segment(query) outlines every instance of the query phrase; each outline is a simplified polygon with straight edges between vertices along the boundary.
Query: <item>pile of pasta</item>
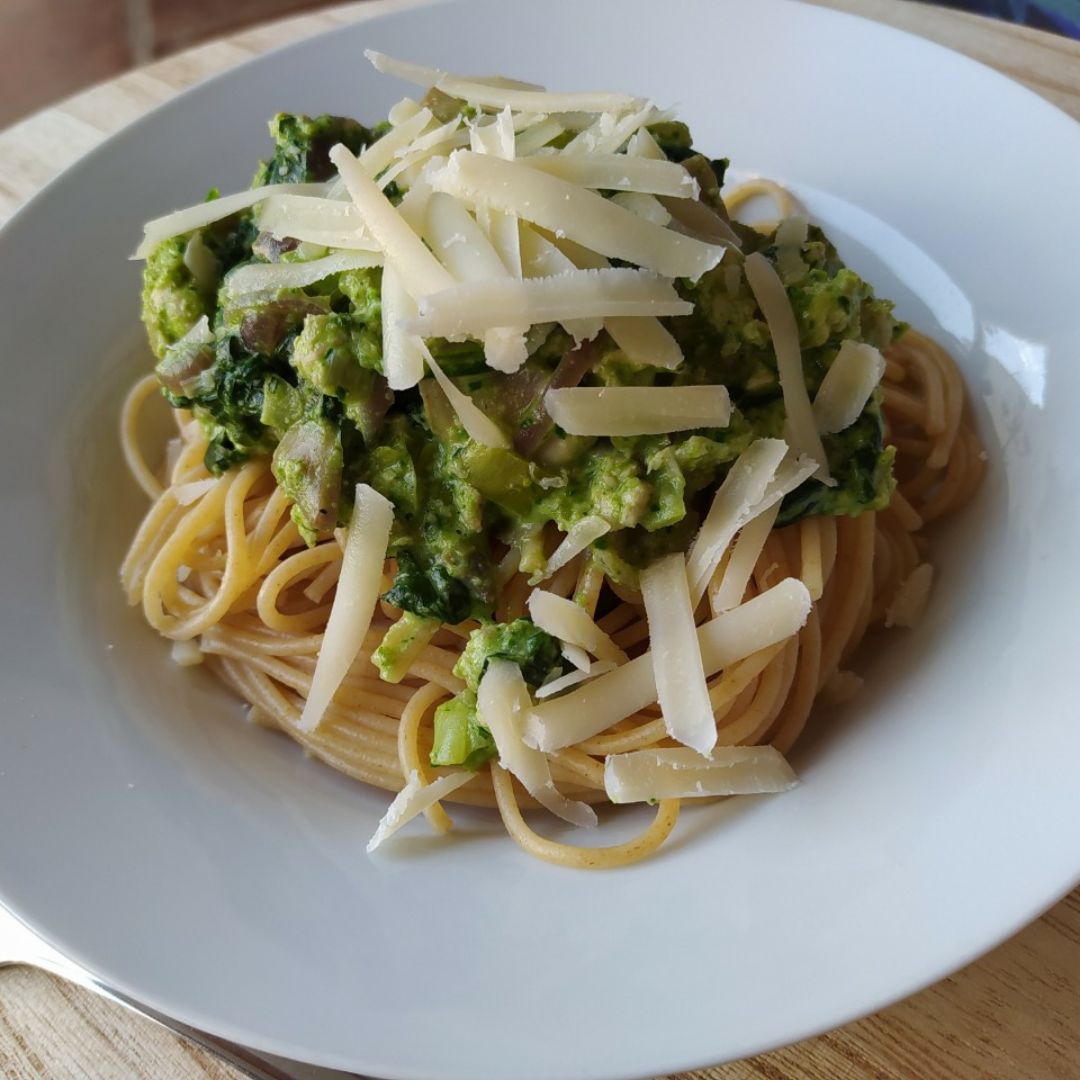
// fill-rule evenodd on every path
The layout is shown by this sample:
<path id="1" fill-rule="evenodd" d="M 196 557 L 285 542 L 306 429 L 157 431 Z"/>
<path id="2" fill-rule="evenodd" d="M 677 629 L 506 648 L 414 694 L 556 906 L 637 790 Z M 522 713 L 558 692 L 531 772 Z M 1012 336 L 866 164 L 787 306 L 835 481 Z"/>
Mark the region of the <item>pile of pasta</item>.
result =
<path id="1" fill-rule="evenodd" d="M 930 339 L 910 330 L 885 353 L 847 341 L 812 402 L 805 387 L 795 320 L 779 276 L 764 256 L 751 255 L 742 264 L 773 338 L 788 420 L 784 439 L 758 439 L 732 464 L 691 547 L 644 568 L 639 591 L 607 580 L 589 553 L 608 525 L 591 517 L 564 534 L 547 527 L 547 571 L 531 578 L 519 570 L 516 549 L 500 548 L 495 618 L 505 622 L 525 615 L 559 639 L 573 670 L 531 693 L 514 663 L 492 660 L 479 683 L 477 716 L 494 737 L 498 757 L 477 771 L 431 767 L 432 711 L 465 686 L 452 671 L 476 622 L 442 626 L 409 642 L 394 683 L 381 678 L 369 659 L 399 614 L 380 598 L 393 581 L 394 561 L 386 557 L 394 507 L 373 489 L 359 484 L 351 523 L 307 547 L 265 457 L 213 477 L 204 464 L 206 433 L 190 414 L 177 409 L 178 434 L 146 456 L 138 440 L 139 412 L 159 388 L 152 374 L 135 385 L 123 407 L 122 436 L 130 469 L 152 501 L 121 569 L 124 589 L 183 665 L 208 664 L 247 704 L 251 721 L 287 733 L 318 759 L 359 780 L 397 794 L 369 848 L 421 813 L 441 833 L 451 826 L 443 801 L 496 807 L 514 841 L 532 855 L 570 867 L 613 867 L 646 857 L 672 832 L 682 799 L 785 790 L 796 781 L 785 759 L 818 700 L 839 701 L 859 688 L 850 658 L 870 627 L 914 625 L 933 581 L 923 528 L 965 502 L 979 484 L 985 460 L 966 410 L 963 385 L 951 357 Z M 440 369 L 423 343 L 426 336 L 476 337 L 493 369 L 512 373 L 524 360 L 529 326 L 558 321 L 580 341 L 606 330 L 630 359 L 675 369 L 682 353 L 658 317 L 687 314 L 672 282 L 715 267 L 738 239 L 699 199 L 695 180 L 661 153 L 646 128 L 663 115 L 649 103 L 615 94 L 562 95 L 507 80 L 466 80 L 376 56 L 376 66 L 471 103 L 478 119 L 441 122 L 409 98 L 391 110 L 391 131 L 356 157 L 340 145 L 330 153 L 340 175 L 327 185 L 278 185 L 217 200 L 149 223 L 142 249 L 252 206 L 264 231 L 322 245 L 329 253 L 312 261 L 244 266 L 224 286 L 238 293 L 308 284 L 358 266 L 382 266 L 383 364 L 391 388 L 406 389 L 430 372 L 439 382 L 471 439 L 503 447 L 507 437 Z M 898 483 L 888 509 L 852 517 L 811 516 L 785 528 L 774 527 L 783 497 L 810 478 L 830 482 L 820 436 L 852 423 L 879 392 Z M 723 426 L 731 407 L 723 387 L 581 388 L 548 391 L 547 407 L 563 429 L 596 436 Z M 581 827 L 596 823 L 596 804 L 655 803 L 653 821 L 635 838 L 606 848 L 565 843 L 536 832 L 521 811 L 541 807 Z M 790 229 L 805 238 L 806 222 L 783 189 L 758 180 L 728 195 L 728 209 L 767 193 Z M 578 132 L 558 154 L 544 149 L 574 125 Z M 382 191 L 392 179 L 407 193 L 396 207 Z M 600 197 L 595 189 L 625 191 L 625 199 Z"/>

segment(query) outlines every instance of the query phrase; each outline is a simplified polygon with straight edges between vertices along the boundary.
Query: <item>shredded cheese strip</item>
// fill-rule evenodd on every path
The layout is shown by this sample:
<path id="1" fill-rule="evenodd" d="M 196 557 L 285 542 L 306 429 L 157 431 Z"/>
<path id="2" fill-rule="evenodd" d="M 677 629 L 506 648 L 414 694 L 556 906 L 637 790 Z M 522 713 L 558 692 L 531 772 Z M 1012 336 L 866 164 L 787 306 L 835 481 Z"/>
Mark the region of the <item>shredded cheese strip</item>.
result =
<path id="1" fill-rule="evenodd" d="M 374 50 L 365 50 L 365 56 L 380 73 L 392 75 L 422 86 L 433 86 L 450 96 L 462 99 L 473 105 L 496 109 L 510 108 L 516 111 L 543 112 L 579 111 L 584 112 L 624 111 L 640 106 L 640 100 L 627 95 L 607 92 L 553 93 L 545 91 L 520 89 L 519 84 L 507 85 L 512 80 L 480 80 L 463 78 L 437 69 L 397 60 Z"/>
<path id="2" fill-rule="evenodd" d="M 888 628 L 896 627 L 913 628 L 921 621 L 928 603 L 934 575 L 933 565 L 927 563 L 921 563 L 902 581 L 888 607 L 885 616 L 884 625 Z"/>
<path id="3" fill-rule="evenodd" d="M 404 288 L 394 264 L 389 261 L 384 268 L 381 283 L 381 313 L 383 356 L 383 367 L 390 390 L 405 390 L 418 384 L 424 376 L 424 355 L 419 340 L 403 331 L 402 323 L 416 316 L 416 303 Z"/>
<path id="4" fill-rule="evenodd" d="M 656 367 L 672 370 L 680 366 L 684 358 L 679 344 L 669 331 L 654 317 L 626 317 L 612 316 L 604 320 L 604 326 L 615 343 L 631 363 Z"/>
<path id="5" fill-rule="evenodd" d="M 564 642 L 561 644 L 561 652 L 564 658 L 577 669 L 588 674 L 591 668 L 591 661 L 586 651 L 578 646 Z"/>
<path id="6" fill-rule="evenodd" d="M 420 339 L 415 339 L 428 367 L 446 396 L 470 438 L 477 442 L 490 447 L 506 449 L 510 448 L 510 441 L 500 428 L 475 405 L 470 397 L 458 388 L 435 361 L 427 347 Z"/>
<path id="7" fill-rule="evenodd" d="M 771 746 L 738 746 L 716 748 L 708 757 L 687 749 L 647 749 L 607 756 L 604 768 L 605 791 L 613 803 L 627 803 L 676 798 L 708 797 L 782 792 L 796 786 L 797 777 L 781 753 Z"/>
<path id="8" fill-rule="evenodd" d="M 755 515 L 740 531 L 721 579 L 717 586 L 710 594 L 710 608 L 714 615 L 737 607 L 742 601 L 752 574 L 780 510 L 780 500 L 776 499 L 771 507 Z"/>
<path id="9" fill-rule="evenodd" d="M 132 259 L 145 259 L 161 241 L 201 228 L 253 206 L 269 196 L 288 193 L 297 195 L 322 196 L 327 191 L 324 183 L 299 183 L 291 184 L 267 185 L 225 196 L 179 210 L 152 220 L 145 225 L 143 239 L 133 255 Z"/>
<path id="10" fill-rule="evenodd" d="M 365 171 L 373 178 L 386 169 L 397 158 L 401 156 L 403 150 L 413 144 L 420 135 L 427 130 L 434 118 L 430 110 L 425 107 L 420 107 L 410 116 L 401 120 L 388 132 L 361 152 L 358 159 Z"/>
<path id="11" fill-rule="evenodd" d="M 815 476 L 824 483 L 832 484 L 825 453 L 817 427 L 805 382 L 797 323 L 786 290 L 771 263 L 759 252 L 745 258 L 744 269 L 747 279 L 768 326 L 777 360 L 778 371 L 787 419 L 788 440 L 798 453 L 807 455 L 819 464 Z"/>
<path id="12" fill-rule="evenodd" d="M 584 608 L 573 601 L 541 589 L 534 589 L 528 598 L 527 605 L 533 623 L 562 642 L 575 645 L 587 651 L 598 659 L 619 664 L 627 662 L 627 655 L 596 623 Z"/>
<path id="13" fill-rule="evenodd" d="M 583 518 L 572 526 L 562 541 L 552 554 L 541 572 L 530 579 L 529 584 L 535 585 L 549 578 L 611 529 L 609 522 L 598 516 L 591 515 Z"/>
<path id="14" fill-rule="evenodd" d="M 822 382 L 813 403 L 813 413 L 819 434 L 830 434 L 844 430 L 857 420 L 884 374 L 886 361 L 879 351 L 871 345 L 845 339 Z"/>
<path id="15" fill-rule="evenodd" d="M 548 118 L 543 121 L 528 127 L 521 131 L 516 137 L 515 156 L 520 158 L 529 157 L 545 147 L 556 138 L 564 133 L 565 129 L 556 119 Z"/>
<path id="16" fill-rule="evenodd" d="M 441 776 L 425 786 L 417 771 L 412 771 L 404 787 L 393 800 L 368 843 L 366 849 L 369 854 L 374 851 L 392 835 L 406 824 L 442 799 L 463 786 L 475 777 L 475 772 L 461 771 Z"/>
<path id="17" fill-rule="evenodd" d="M 224 292 L 231 296 L 278 289 L 299 288 L 314 284 L 328 277 L 343 272 L 382 265 L 382 257 L 374 253 L 361 253 L 339 252 L 325 257 L 302 262 L 286 263 L 246 264 L 229 273 L 225 279 Z"/>
<path id="18" fill-rule="evenodd" d="M 672 196 L 678 198 L 697 198 L 699 191 L 698 183 L 682 166 L 674 162 L 631 157 L 624 154 L 564 154 L 535 157 L 526 160 L 527 166 L 587 188 Z"/>
<path id="19" fill-rule="evenodd" d="M 361 213 L 366 228 L 388 260 L 393 260 L 405 290 L 417 300 L 424 295 L 446 289 L 453 285 L 453 279 L 401 216 L 347 148 L 339 143 L 330 150 L 329 155 L 346 184 L 354 203 Z"/>
<path id="20" fill-rule="evenodd" d="M 739 456 L 716 492 L 705 520 L 688 554 L 687 567 L 692 596 L 695 602 L 699 599 L 733 537 L 751 518 L 753 511 L 765 496 L 767 487 L 788 452 L 787 444 L 778 439 L 757 439 Z"/>
<path id="21" fill-rule="evenodd" d="M 615 664 L 608 661 L 598 661 L 589 666 L 589 670 L 575 670 L 542 685 L 537 691 L 535 696 L 539 701 L 560 693 L 590 679 L 614 669 Z"/>
<path id="22" fill-rule="evenodd" d="M 572 824 L 585 827 L 593 826 L 598 822 L 595 813 L 587 804 L 567 799 L 558 791 L 552 779 L 548 760 L 544 753 L 526 745 L 522 737 L 523 722 L 532 704 L 523 678 L 517 664 L 501 659 L 490 661 L 481 679 L 477 693 L 477 711 L 479 722 L 491 732 L 498 752 L 500 765 L 518 779 L 533 798 L 555 815 Z"/>
<path id="23" fill-rule="evenodd" d="M 638 131 L 648 124 L 671 118 L 670 114 L 662 113 L 646 102 L 640 109 L 630 115 L 618 119 L 610 113 L 605 113 L 584 129 L 564 147 L 563 154 L 576 155 L 584 153 L 615 153 Z"/>
<path id="24" fill-rule="evenodd" d="M 648 221 L 659 226 L 667 226 L 671 221 L 672 215 L 654 195 L 641 193 L 636 191 L 621 191 L 612 196 L 612 201 Z"/>
<path id="25" fill-rule="evenodd" d="M 451 155 L 446 166 L 431 175 L 432 186 L 475 203 L 511 213 L 562 236 L 566 236 L 607 257 L 617 258 L 667 276 L 696 279 L 719 263 L 726 248 L 676 233 L 649 222 L 593 192 L 517 161 L 510 162 L 460 149 Z"/>
<path id="26" fill-rule="evenodd" d="M 394 514 L 393 504 L 369 486 L 361 483 L 356 486 L 355 502 L 342 557 L 342 569 L 314 671 L 310 690 L 298 723 L 300 731 L 311 732 L 316 729 L 361 647 L 377 603 L 388 542 Z"/>
<path id="27" fill-rule="evenodd" d="M 526 738 L 535 746 L 549 752 L 581 742 L 658 700 L 652 656 L 647 652 L 610 672 L 587 683 L 583 688 L 535 707 L 526 721 Z M 804 625 L 813 603 L 805 586 L 797 579 L 789 578 L 732 611 L 723 613 L 698 628 L 698 640 L 706 678 L 753 653 L 789 638 Z"/>
<path id="28" fill-rule="evenodd" d="M 671 284 L 646 271 L 620 268 L 601 270 L 578 270 L 550 277 L 519 280 L 511 278 L 454 284 L 421 297 L 419 304 L 420 317 L 407 326 L 408 331 L 426 337 L 440 336 L 449 338 L 478 337 L 491 328 L 519 323 L 535 324 L 616 315 L 687 315 L 693 310 L 692 304 L 679 298 Z"/>
<path id="29" fill-rule="evenodd" d="M 626 436 L 658 434 L 702 428 L 720 428 L 728 426 L 731 410 L 729 395 L 724 386 L 697 385 L 681 387 L 576 387 L 547 390 L 544 405 L 555 422 L 568 434 L 592 436 Z"/>
<path id="30" fill-rule="evenodd" d="M 640 572 L 640 586 L 649 629 L 653 674 L 665 727 L 671 737 L 702 754 L 710 753 L 717 740 L 716 722 L 710 701 L 687 580 L 685 557 L 680 551 L 657 560 Z"/>
<path id="31" fill-rule="evenodd" d="M 350 202 L 307 196 L 286 194 L 269 196 L 260 206 L 257 218 L 259 229 L 279 238 L 290 238 L 323 246 L 376 252 L 376 245 L 364 228 L 362 216 Z"/>

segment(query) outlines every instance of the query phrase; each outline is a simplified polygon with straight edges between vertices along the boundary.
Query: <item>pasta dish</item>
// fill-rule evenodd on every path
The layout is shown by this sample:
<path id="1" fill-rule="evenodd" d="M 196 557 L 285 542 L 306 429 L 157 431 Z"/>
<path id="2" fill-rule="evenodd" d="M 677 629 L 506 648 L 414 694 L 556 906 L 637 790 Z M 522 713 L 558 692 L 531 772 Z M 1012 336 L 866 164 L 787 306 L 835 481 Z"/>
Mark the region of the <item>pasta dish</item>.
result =
<path id="1" fill-rule="evenodd" d="M 627 864 L 652 853 L 674 829 L 682 800 L 785 791 L 796 779 L 786 759 L 818 700 L 837 702 L 858 690 L 852 655 L 869 628 L 914 625 L 933 584 L 925 526 L 960 506 L 977 488 L 985 462 L 952 358 L 935 342 L 901 323 L 783 188 L 765 179 L 725 188 L 726 161 L 700 152 L 683 122 L 646 100 L 615 92 L 560 93 L 506 78 L 463 77 L 369 53 L 378 70 L 421 87 L 372 128 L 346 117 L 279 114 L 270 124 L 275 147 L 249 188 L 150 221 L 136 256 L 144 259 L 143 317 L 157 366 L 131 389 L 122 412 L 122 442 L 131 471 L 152 501 L 121 569 L 123 589 L 183 665 L 206 664 L 245 702 L 252 722 L 287 733 L 320 761 L 395 795 L 369 850 L 421 813 L 437 832 L 451 828 L 444 802 L 493 806 L 520 847 L 549 862 L 589 869 Z M 606 804 L 651 803 L 651 820 L 632 840 L 599 848 L 545 835 L 533 809 L 588 829 Z M 176 434 L 151 448 L 139 442 L 142 407 L 162 394 L 174 409 Z M 751 201 L 772 206 L 767 224 L 739 221 Z"/>

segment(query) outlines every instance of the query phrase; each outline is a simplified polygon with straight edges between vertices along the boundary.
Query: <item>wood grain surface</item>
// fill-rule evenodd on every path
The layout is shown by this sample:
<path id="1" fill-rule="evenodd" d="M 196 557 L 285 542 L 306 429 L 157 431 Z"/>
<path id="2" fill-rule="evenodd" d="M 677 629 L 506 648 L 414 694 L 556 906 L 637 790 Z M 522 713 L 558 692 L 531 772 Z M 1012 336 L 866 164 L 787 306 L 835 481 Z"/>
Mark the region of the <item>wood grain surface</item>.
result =
<path id="1" fill-rule="evenodd" d="M 745 1061 L 680 1076 L 679 1080 L 1071 1080 L 1080 1076 L 1080 893 L 1079 889 L 1014 938 L 960 973 L 885 1011 L 817 1038 Z M 38 1077 L 99 1079 L 127 1077 L 236 1080 L 240 1074 L 150 1022 L 43 973 L 15 967 L 0 970 L 0 1076 L 20 1080 Z M 367 0 L 251 30 L 148 66 L 97 87 L 0 132 L 0 222 L 58 172 L 112 132 L 186 86 L 281 43 L 368 16 L 384 7 L 382 0 Z M 1080 119 L 1080 44 L 1038 32 L 902 0 L 816 0 L 823 6 L 858 13 L 938 41 L 996 67 Z"/>

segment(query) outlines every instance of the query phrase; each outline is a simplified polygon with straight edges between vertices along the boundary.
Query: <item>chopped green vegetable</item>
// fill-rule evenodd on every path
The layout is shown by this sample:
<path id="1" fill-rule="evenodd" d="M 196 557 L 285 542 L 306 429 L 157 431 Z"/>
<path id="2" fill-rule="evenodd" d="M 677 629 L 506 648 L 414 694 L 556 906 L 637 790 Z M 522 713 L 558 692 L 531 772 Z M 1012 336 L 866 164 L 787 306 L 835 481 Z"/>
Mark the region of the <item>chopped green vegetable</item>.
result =
<path id="1" fill-rule="evenodd" d="M 407 672 L 408 662 L 414 648 L 425 645 L 441 624 L 439 620 L 417 615 L 406 610 L 399 619 L 389 627 L 371 659 L 383 680 L 394 683 L 399 682 Z"/>
<path id="2" fill-rule="evenodd" d="M 538 686 L 554 671 L 560 671 L 562 662 L 561 650 L 558 640 L 526 619 L 517 619 L 509 623 L 488 623 L 473 631 L 453 671 L 472 690 L 476 691 L 489 660 L 504 659 L 517 664 L 526 683 L 534 687 Z"/>
<path id="3" fill-rule="evenodd" d="M 434 714 L 434 736 L 430 759 L 432 766 L 458 766 L 475 771 L 496 755 L 497 751 L 491 733 L 479 723 L 476 706 L 477 702 L 476 694 L 469 689 L 437 707 Z"/>
<path id="4" fill-rule="evenodd" d="M 307 116 L 279 113 L 270 121 L 269 128 L 276 145 L 273 156 L 259 165 L 252 186 L 283 183 L 316 182 L 328 180 L 335 172 L 328 155 L 331 148 L 338 143 L 344 143 L 352 153 L 358 153 L 374 140 L 373 132 L 354 120 L 330 115 L 323 115 L 313 118 Z"/>

